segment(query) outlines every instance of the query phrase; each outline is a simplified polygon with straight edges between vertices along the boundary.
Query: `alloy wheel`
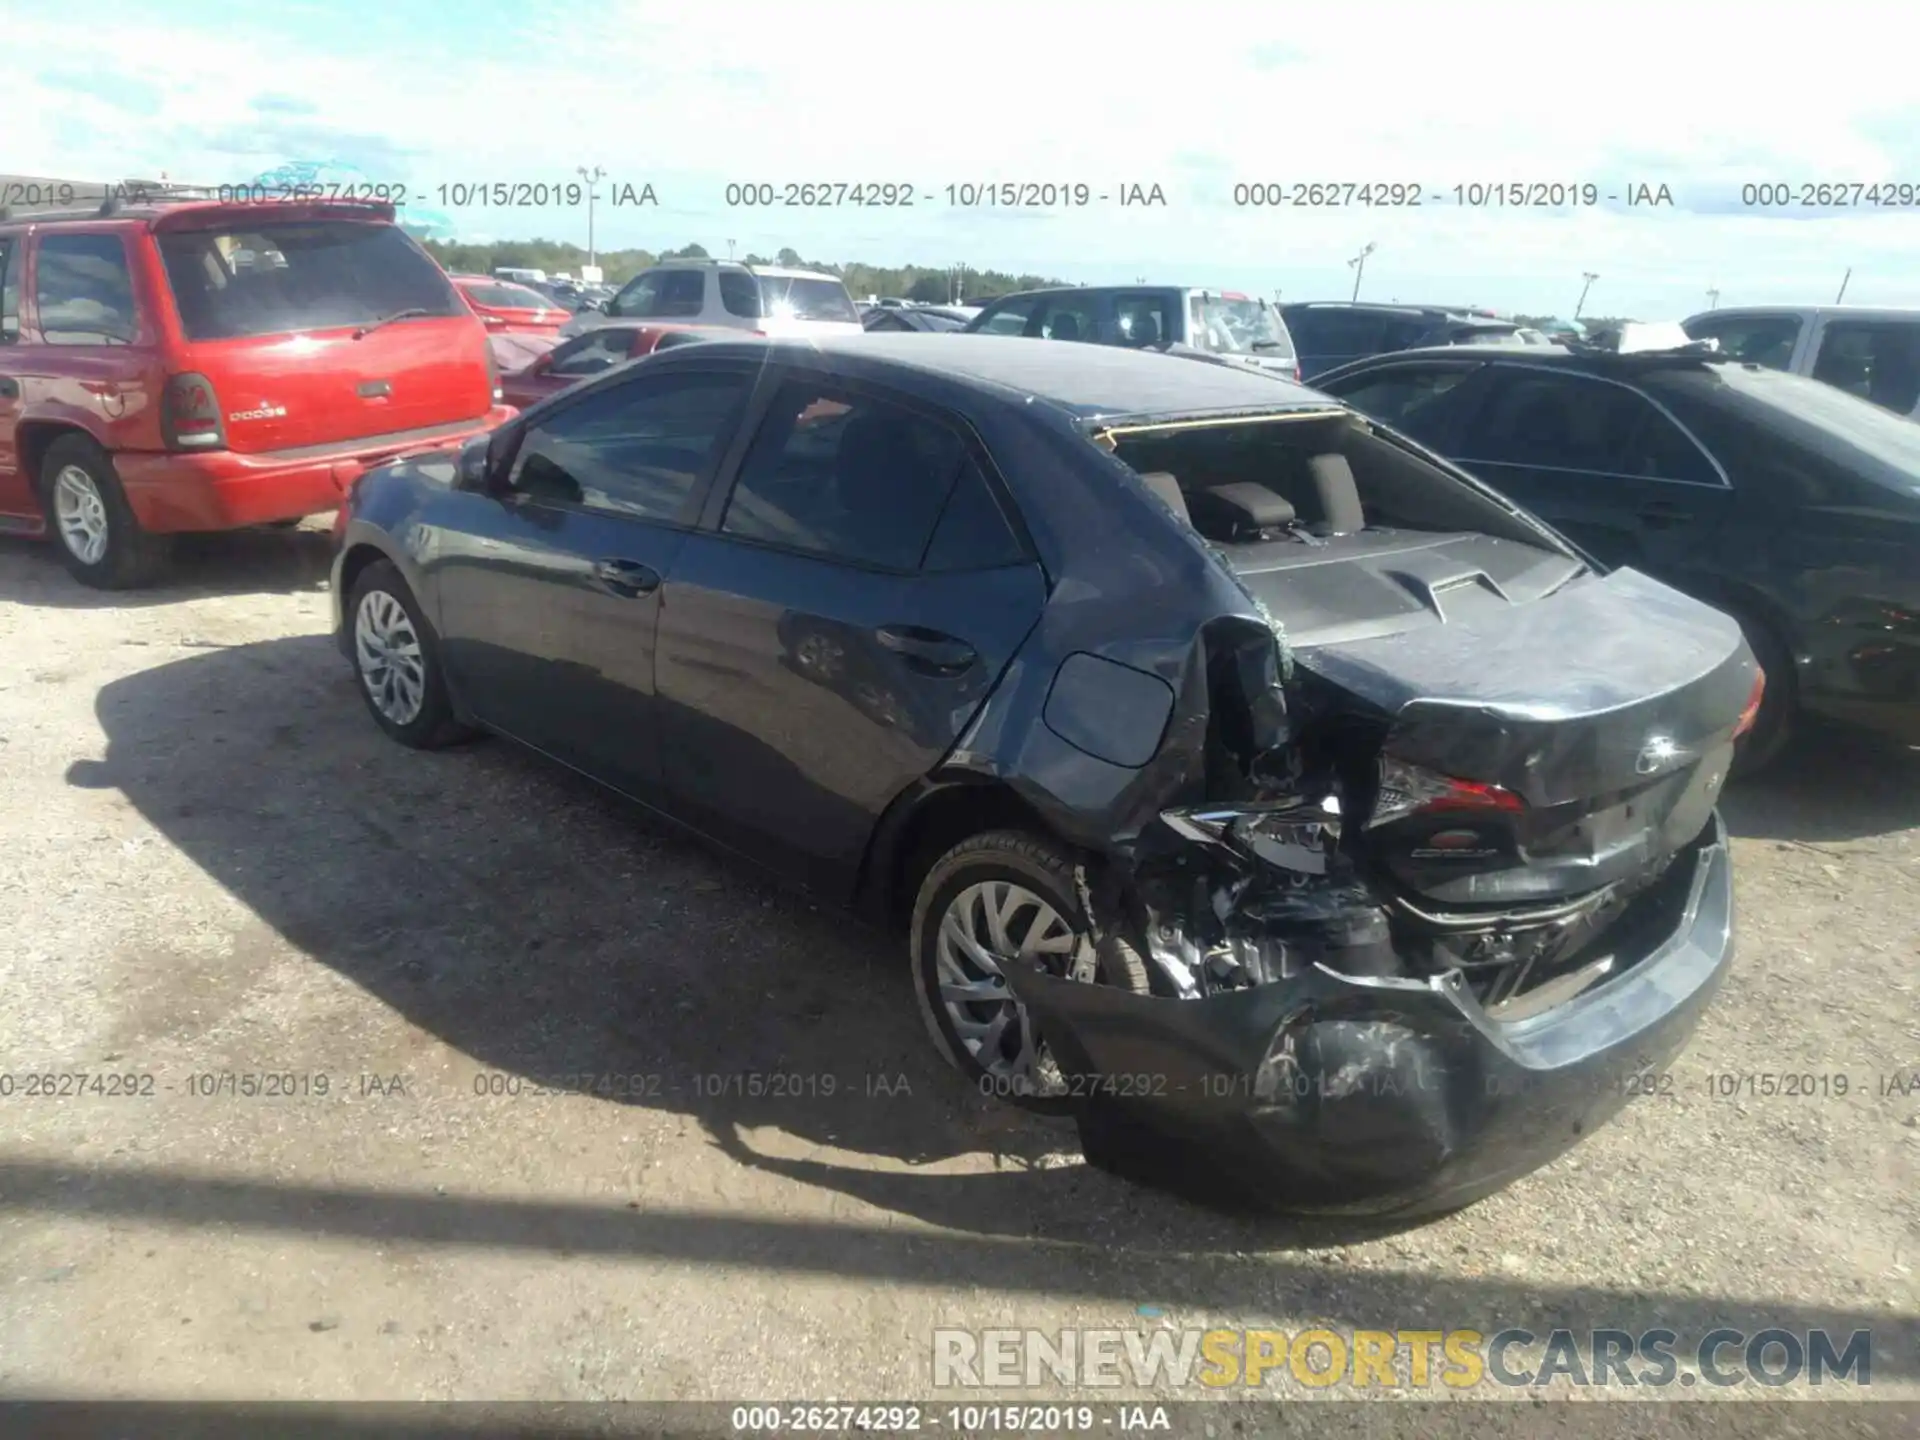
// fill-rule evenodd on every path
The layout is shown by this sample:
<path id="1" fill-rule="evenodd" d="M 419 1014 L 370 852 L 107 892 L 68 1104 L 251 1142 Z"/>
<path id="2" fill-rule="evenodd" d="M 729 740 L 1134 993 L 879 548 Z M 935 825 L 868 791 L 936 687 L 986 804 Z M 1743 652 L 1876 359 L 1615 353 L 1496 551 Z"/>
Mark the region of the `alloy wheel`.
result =
<path id="1" fill-rule="evenodd" d="M 426 699 L 426 664 L 420 640 L 410 616 L 397 598 L 385 590 L 371 589 L 363 597 L 356 613 L 354 636 L 357 665 L 368 694 L 379 713 L 396 726 L 406 726 L 419 717 Z"/>
<path id="2" fill-rule="evenodd" d="M 56 473 L 53 489 L 55 521 L 63 542 L 76 559 L 85 565 L 98 565 L 106 554 L 110 539 L 109 519 L 105 502 L 92 475 L 79 465 L 67 465 Z"/>
<path id="3" fill-rule="evenodd" d="M 1004 972 L 1009 965 L 1041 966 L 1068 979 L 1093 981 L 1095 965 L 1092 948 L 1052 904 L 1028 888 L 1012 881 L 988 880 L 961 889 L 949 904 L 939 926 L 935 958 L 940 1000 L 955 1035 L 981 1070 L 1015 1094 L 1043 1098 L 1063 1092 L 1065 1080 L 1044 1043 L 1036 1043 L 1030 1016 L 1008 987 Z"/>

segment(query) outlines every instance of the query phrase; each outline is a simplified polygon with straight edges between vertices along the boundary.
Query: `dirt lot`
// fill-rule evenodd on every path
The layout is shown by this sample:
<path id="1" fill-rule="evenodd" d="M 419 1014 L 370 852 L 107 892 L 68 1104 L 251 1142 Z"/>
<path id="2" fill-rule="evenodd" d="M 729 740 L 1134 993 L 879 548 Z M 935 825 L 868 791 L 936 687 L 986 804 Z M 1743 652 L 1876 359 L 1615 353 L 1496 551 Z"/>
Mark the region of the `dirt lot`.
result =
<path id="1" fill-rule="evenodd" d="M 129 1074 L 153 1093 L 0 1099 L 0 1392 L 223 1398 L 679 1398 L 928 1396 L 935 1326 L 1093 1326 L 1624 1327 L 1874 1330 L 1874 1393 L 1920 1395 L 1920 1094 L 1885 1093 L 1887 1077 L 1920 1076 L 1920 757 L 1820 742 L 1778 776 L 1730 795 L 1740 902 L 1737 969 L 1662 1097 L 1639 1101 L 1573 1155 L 1460 1216 L 1386 1236 L 1218 1216 L 1088 1170 L 1067 1134 L 982 1101 L 930 1056 L 898 956 L 882 941 L 637 818 L 619 802 L 497 741 L 423 757 L 382 739 L 324 634 L 326 537 L 314 528 L 204 541 L 169 589 L 123 598 L 82 591 L 39 546 L 0 543 L 0 1051 L 8 1073 Z M 1847 1076 L 1846 1098 L 1709 1097 L 1709 1074 Z M 293 1096 L 194 1093 L 223 1072 L 292 1076 Z M 786 1095 L 745 1094 L 751 1074 L 801 1077 Z"/>

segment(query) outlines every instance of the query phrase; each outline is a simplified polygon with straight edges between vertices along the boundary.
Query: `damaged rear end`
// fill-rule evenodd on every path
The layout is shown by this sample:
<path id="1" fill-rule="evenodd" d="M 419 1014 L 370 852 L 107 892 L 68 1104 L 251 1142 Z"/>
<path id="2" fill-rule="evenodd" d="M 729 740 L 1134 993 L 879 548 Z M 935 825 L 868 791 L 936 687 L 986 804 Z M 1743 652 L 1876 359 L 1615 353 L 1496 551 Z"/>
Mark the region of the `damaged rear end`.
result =
<path id="1" fill-rule="evenodd" d="M 1602 576 L 1530 518 L 1394 437 L 1342 413 L 1260 424 L 1149 426 L 1109 433 L 1104 444 L 1187 522 L 1246 597 L 1245 611 L 1201 626 L 1189 659 L 1187 732 L 1205 736 L 1157 810 L 1111 844 L 1094 918 L 1147 957 L 1151 995 L 1016 970 L 1007 978 L 1085 1101 L 1079 1116 L 1089 1160 L 1176 1188 L 1293 1210 L 1422 1213 L 1464 1205 L 1560 1154 L 1642 1089 L 1684 1042 L 1730 961 L 1731 873 L 1715 806 L 1738 738 L 1757 712 L 1761 675 L 1734 621 L 1630 570 Z"/>

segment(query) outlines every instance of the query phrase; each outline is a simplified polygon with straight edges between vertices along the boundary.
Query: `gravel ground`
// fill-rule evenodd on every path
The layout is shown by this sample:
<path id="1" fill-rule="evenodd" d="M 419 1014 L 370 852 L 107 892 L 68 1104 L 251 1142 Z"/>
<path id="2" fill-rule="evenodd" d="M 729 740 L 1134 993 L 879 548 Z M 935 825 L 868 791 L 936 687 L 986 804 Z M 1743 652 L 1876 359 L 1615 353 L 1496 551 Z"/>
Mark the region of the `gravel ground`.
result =
<path id="1" fill-rule="evenodd" d="M 1570 1156 L 1461 1215 L 1389 1235 L 1219 1216 L 1087 1169 L 1068 1134 L 975 1096 L 930 1055 L 897 953 L 885 942 L 638 818 L 617 800 L 497 741 L 423 757 L 383 740 L 325 635 L 325 533 L 309 528 L 205 539 L 168 589 L 116 598 L 81 590 L 41 547 L 0 541 L 0 1051 L 8 1073 L 131 1074 L 145 1095 L 0 1098 L 0 1393 L 231 1399 L 701 1399 L 931 1396 L 934 1327 L 1102 1327 L 1621 1328 L 1874 1330 L 1873 1394 L 1920 1396 L 1920 1005 L 1920 757 L 1820 739 L 1775 776 L 1729 795 L 1740 901 L 1737 968 L 1661 1097 L 1640 1100 Z M 1799 1098 L 1708 1095 L 1709 1074 L 1846 1076 L 1850 1093 Z M 290 1097 L 194 1093 L 225 1072 L 289 1076 Z M 746 1094 L 751 1074 L 792 1076 L 786 1094 Z"/>

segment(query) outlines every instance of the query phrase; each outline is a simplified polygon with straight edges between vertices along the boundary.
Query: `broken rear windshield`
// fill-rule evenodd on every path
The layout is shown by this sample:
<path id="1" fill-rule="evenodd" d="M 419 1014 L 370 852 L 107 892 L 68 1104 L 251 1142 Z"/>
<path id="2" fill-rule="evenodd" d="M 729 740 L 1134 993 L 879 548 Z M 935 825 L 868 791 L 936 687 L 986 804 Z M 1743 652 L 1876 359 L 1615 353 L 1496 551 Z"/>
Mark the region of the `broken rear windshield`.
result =
<path id="1" fill-rule="evenodd" d="M 442 271 L 397 226 L 351 221 L 278 222 L 167 233 L 156 237 L 185 332 L 190 340 L 218 340 L 366 324 L 403 310 L 418 310 L 435 317 L 467 313 Z"/>

